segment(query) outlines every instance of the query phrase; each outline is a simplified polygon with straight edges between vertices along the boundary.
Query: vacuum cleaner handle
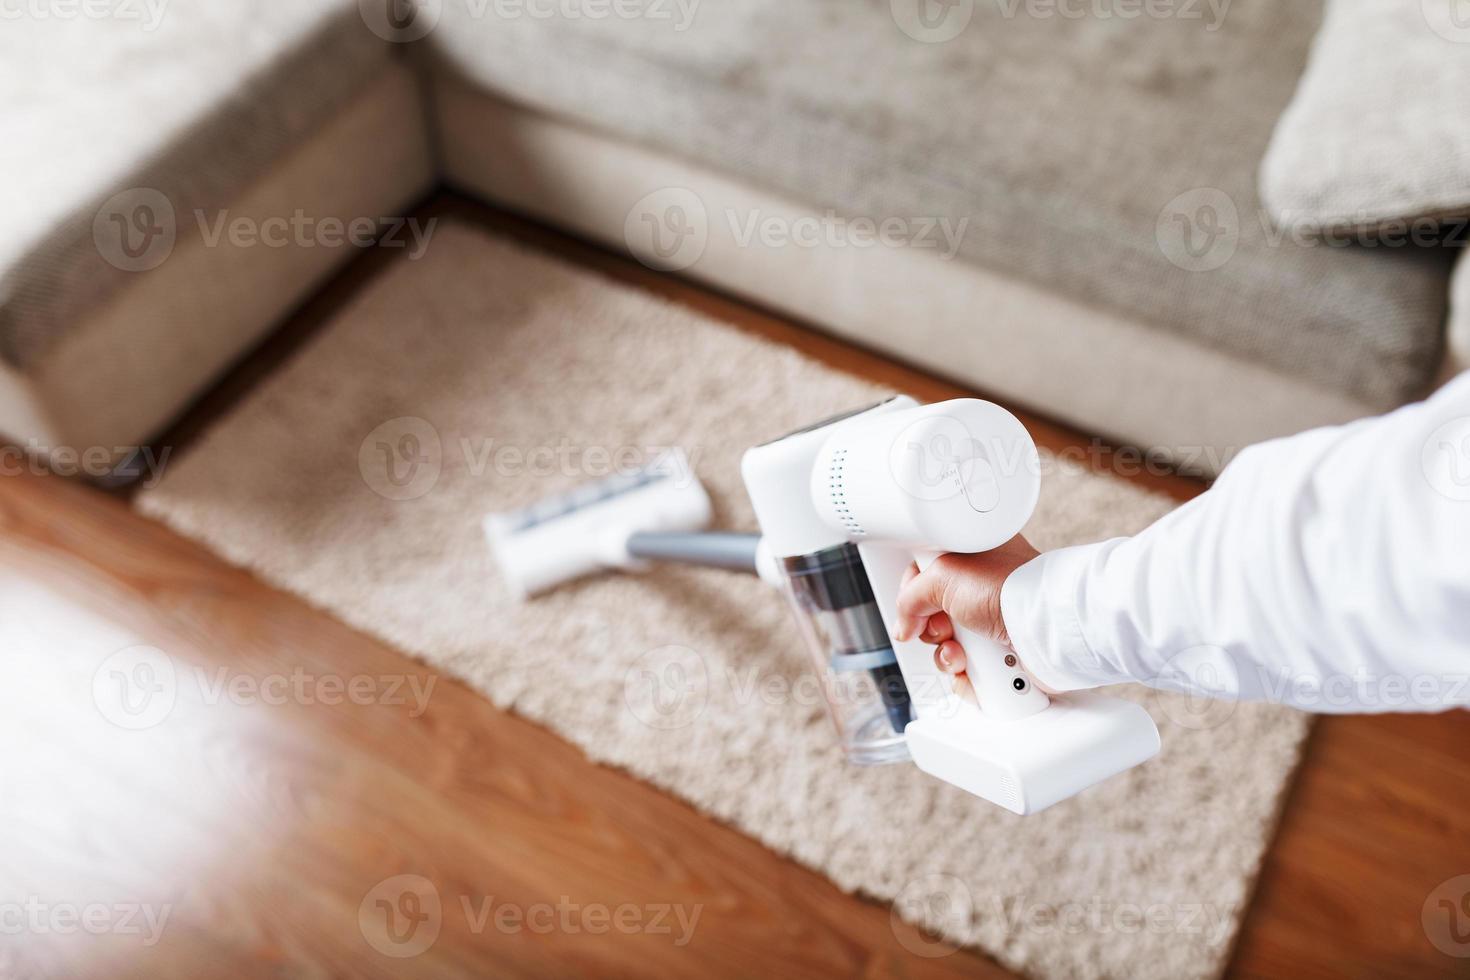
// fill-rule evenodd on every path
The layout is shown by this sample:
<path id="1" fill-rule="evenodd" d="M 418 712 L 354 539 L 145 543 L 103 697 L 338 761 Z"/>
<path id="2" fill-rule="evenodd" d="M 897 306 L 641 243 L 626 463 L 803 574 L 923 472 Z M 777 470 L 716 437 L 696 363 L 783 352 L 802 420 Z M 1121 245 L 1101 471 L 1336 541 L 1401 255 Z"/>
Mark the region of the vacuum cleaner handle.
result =
<path id="1" fill-rule="evenodd" d="M 955 623 L 955 638 L 965 650 L 968 677 L 973 687 L 982 712 L 992 719 L 1006 721 L 1018 720 L 1040 712 L 1050 705 L 1050 698 L 1040 690 L 1012 652 L 995 641 L 962 627 Z M 932 551 L 915 552 L 915 560 L 921 570 L 926 570 L 942 553 Z"/>

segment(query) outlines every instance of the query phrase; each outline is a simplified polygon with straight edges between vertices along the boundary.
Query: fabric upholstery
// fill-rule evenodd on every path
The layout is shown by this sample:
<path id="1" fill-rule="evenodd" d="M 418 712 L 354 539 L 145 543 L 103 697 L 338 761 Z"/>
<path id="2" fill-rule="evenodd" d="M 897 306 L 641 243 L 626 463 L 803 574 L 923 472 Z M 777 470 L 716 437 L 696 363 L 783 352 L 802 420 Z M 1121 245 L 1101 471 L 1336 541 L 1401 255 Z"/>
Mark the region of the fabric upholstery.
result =
<path id="1" fill-rule="evenodd" d="M 1310 63 L 1293 100 L 1281 120 L 1261 169 L 1262 194 L 1278 224 L 1369 232 L 1391 223 L 1421 218 L 1470 218 L 1470 4 L 1463 0 L 1330 0 L 1324 25 L 1312 51 Z"/>
<path id="2" fill-rule="evenodd" d="M 269 0 L 245 5 L 175 0 L 163 5 L 132 5 L 141 17 L 33 17 L 0 30 L 0 87 L 6 92 L 6 138 L 0 142 L 0 207 L 7 216 L 6 234 L 0 237 L 0 359 L 12 367 L 29 371 L 94 309 L 144 273 L 109 262 L 95 235 L 99 214 L 117 193 L 140 187 L 167 199 L 178 238 L 199 235 L 196 209 L 217 216 L 250 183 L 307 138 L 389 64 L 393 48 L 366 28 L 352 0 Z"/>
<path id="3" fill-rule="evenodd" d="M 490 93 L 703 163 L 798 201 L 849 216 L 970 219 L 960 259 L 1341 393 L 1368 405 L 1387 407 L 1418 394 L 1431 382 L 1441 349 L 1448 261 L 1432 251 L 1335 249 L 1278 238 L 1257 200 L 1254 178 L 1277 116 L 1294 90 L 1320 15 L 1317 1 L 1236 0 L 1216 28 L 1193 19 L 1030 17 L 1014 5 L 977 3 L 966 30 L 945 43 L 921 43 L 898 29 L 889 0 L 768 0 L 699 6 L 685 31 L 672 19 L 499 17 L 497 6 L 446 0 L 439 26 L 427 39 L 454 69 Z"/>
<path id="4" fill-rule="evenodd" d="M 968 385 L 1009 403 L 1028 406 L 1084 431 L 1161 451 L 1184 469 L 1214 476 L 1237 450 L 1265 439 L 1370 415 L 1373 409 L 1330 388 L 1132 319 L 1074 301 L 1051 290 L 970 262 L 944 261 L 932 251 L 903 247 L 846 248 L 828 244 L 801 248 L 744 244 L 724 221 L 713 222 L 700 255 L 681 274 Z M 794 224 L 821 219 L 818 210 L 703 165 L 612 136 L 600 130 L 495 99 L 477 88 L 439 76 L 432 101 L 446 175 L 455 187 L 617 249 L 625 248 L 629 201 L 660 201 L 660 188 L 696 188 L 708 214 L 760 215 Z"/>
<path id="5" fill-rule="evenodd" d="M 199 234 L 179 238 L 164 263 L 129 278 L 122 290 L 69 323 L 64 335 L 23 372 L 38 423 L 9 413 L 0 401 L 0 432 L 52 446 L 124 448 L 155 437 L 244 352 L 302 304 L 359 249 L 347 242 L 278 248 L 221 238 L 214 246 Z M 390 64 L 334 116 L 322 122 L 305 141 L 263 171 L 229 203 L 230 216 L 260 223 L 300 210 L 312 216 L 401 215 L 432 186 L 433 172 L 414 74 L 404 65 Z M 344 161 L 370 161 L 371 165 L 344 166 Z"/>

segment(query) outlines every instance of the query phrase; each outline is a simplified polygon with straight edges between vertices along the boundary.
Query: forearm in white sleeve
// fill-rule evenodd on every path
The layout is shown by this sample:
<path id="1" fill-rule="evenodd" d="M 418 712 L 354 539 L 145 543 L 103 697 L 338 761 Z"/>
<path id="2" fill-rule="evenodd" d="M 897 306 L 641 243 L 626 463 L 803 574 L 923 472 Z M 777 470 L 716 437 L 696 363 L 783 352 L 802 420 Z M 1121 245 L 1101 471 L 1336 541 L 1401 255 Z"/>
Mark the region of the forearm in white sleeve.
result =
<path id="1" fill-rule="evenodd" d="M 1372 419 L 1264 443 L 1242 452 L 1209 490 L 1136 536 L 1046 553 L 1013 573 L 1002 588 L 1002 613 L 1015 650 L 1040 683 L 1061 691 L 1132 681 L 1167 689 L 1281 703 L 1319 712 L 1423 711 L 1470 704 L 1470 378 L 1467 372 L 1427 401 Z"/>

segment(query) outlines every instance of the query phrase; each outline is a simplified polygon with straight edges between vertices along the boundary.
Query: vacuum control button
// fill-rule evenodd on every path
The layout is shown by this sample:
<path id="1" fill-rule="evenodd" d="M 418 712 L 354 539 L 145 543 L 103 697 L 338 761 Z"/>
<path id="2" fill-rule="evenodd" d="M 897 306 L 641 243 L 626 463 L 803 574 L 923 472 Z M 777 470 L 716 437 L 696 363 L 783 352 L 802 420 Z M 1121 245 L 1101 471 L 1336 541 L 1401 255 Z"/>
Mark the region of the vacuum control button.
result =
<path id="1" fill-rule="evenodd" d="M 964 494 L 968 503 L 972 509 L 980 513 L 989 513 L 1000 503 L 1000 485 L 993 468 L 988 460 L 980 457 L 973 457 L 959 462 L 959 470 Z"/>

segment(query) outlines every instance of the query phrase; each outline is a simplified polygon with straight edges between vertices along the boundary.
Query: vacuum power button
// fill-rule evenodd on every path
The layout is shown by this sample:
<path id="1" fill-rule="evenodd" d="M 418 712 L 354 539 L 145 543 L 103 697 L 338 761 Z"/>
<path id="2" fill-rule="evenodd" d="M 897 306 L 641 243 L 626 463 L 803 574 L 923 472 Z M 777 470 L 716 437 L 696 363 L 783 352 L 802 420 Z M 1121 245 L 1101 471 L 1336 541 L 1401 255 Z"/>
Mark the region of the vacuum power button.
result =
<path id="1" fill-rule="evenodd" d="M 971 508 L 980 513 L 989 513 L 1000 503 L 1000 486 L 993 468 L 987 459 L 980 457 L 972 457 L 959 462 L 958 467 L 965 497 Z"/>

